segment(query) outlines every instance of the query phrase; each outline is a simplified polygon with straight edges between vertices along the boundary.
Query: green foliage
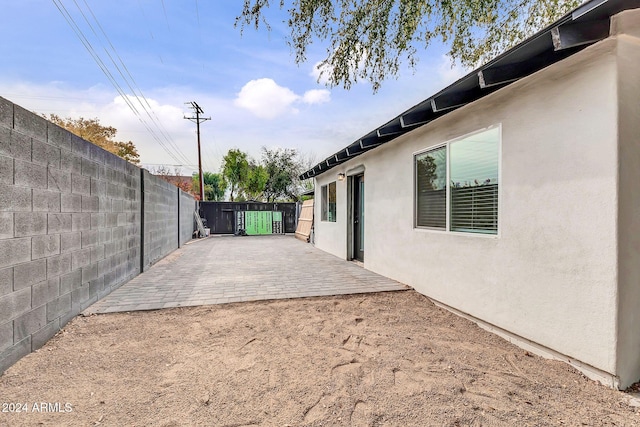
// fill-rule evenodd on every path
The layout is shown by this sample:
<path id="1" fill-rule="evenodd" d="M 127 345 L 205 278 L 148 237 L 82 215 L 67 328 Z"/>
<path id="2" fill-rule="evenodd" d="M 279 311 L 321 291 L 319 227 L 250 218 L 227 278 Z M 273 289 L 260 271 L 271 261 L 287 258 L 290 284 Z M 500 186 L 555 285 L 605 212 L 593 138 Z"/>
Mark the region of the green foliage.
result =
<path id="1" fill-rule="evenodd" d="M 296 64 L 307 60 L 307 48 L 315 41 L 328 41 L 326 56 L 320 65 L 331 86 L 341 85 L 347 89 L 361 78 L 371 82 L 374 91 L 378 90 L 383 80 L 396 75 L 404 62 L 414 69 L 418 60 L 418 53 L 436 39 L 448 45 L 450 58 L 464 66 L 473 67 L 485 62 L 551 23 L 580 4 L 580 0 L 316 0 L 280 0 L 279 7 L 288 11 L 289 43 L 295 53 Z M 268 0 L 244 0 L 243 8 L 236 20 L 236 25 L 258 27 L 262 24 L 269 28 L 265 15 L 272 2 Z"/>
<path id="2" fill-rule="evenodd" d="M 204 192 L 206 202 L 207 201 L 220 201 L 224 199 L 224 197 L 226 186 L 221 175 L 216 173 L 208 172 L 203 172 Z M 199 195 L 199 175 L 194 175 L 192 179 L 192 193 Z"/>
<path id="3" fill-rule="evenodd" d="M 224 182 L 223 186 L 230 189 L 230 201 L 235 201 L 235 197 L 242 191 L 243 187 L 247 180 L 249 172 L 249 164 L 247 154 L 238 149 L 230 149 L 223 159 L 222 174 Z"/>
<path id="4" fill-rule="evenodd" d="M 302 172 L 303 167 L 298 155 L 297 149 L 284 149 L 278 148 L 270 150 L 263 146 L 262 151 L 262 162 L 268 175 L 268 180 L 265 187 L 264 193 L 265 199 L 269 202 L 273 202 L 279 200 L 297 200 L 299 192 L 298 189 L 298 177 Z"/>
<path id="5" fill-rule="evenodd" d="M 139 155 L 135 146 L 132 141 L 123 142 L 114 140 L 118 129 L 111 126 L 102 126 L 98 118 L 88 119 L 81 117 L 77 119 L 69 118 L 62 118 L 54 114 L 44 117 L 53 123 L 98 146 L 134 164 L 139 164 Z"/>
<path id="6" fill-rule="evenodd" d="M 230 188 L 230 201 L 242 201 L 249 200 L 273 202 L 278 201 L 295 201 L 299 199 L 299 194 L 309 189 L 310 182 L 301 182 L 298 177 L 305 170 L 309 168 L 309 164 L 313 164 L 313 159 L 306 159 L 294 149 L 284 149 L 280 148 L 270 149 L 262 147 L 262 159 L 259 163 L 249 158 L 247 154 L 238 149 L 230 149 L 223 159 L 222 175 L 224 180 L 223 189 Z"/>
<path id="7" fill-rule="evenodd" d="M 257 201 L 260 200 L 264 191 L 269 178 L 269 174 L 263 165 L 259 165 L 254 162 L 250 162 L 248 176 L 247 174 L 247 179 L 243 186 L 243 192 L 248 199 Z"/>

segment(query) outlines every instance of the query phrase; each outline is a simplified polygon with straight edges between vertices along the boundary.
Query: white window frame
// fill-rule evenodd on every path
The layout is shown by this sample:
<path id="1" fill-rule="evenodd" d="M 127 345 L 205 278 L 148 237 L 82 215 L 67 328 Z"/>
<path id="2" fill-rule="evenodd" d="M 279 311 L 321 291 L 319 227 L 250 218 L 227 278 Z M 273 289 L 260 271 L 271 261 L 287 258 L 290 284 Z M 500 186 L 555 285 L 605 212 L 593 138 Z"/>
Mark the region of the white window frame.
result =
<path id="1" fill-rule="evenodd" d="M 338 182 L 334 181 L 327 184 L 321 186 L 321 221 L 324 222 L 334 223 L 337 222 L 337 183 Z M 335 189 L 335 193 L 336 199 L 334 204 L 335 206 L 335 211 L 332 219 L 329 218 L 329 209 L 330 205 L 329 200 L 329 185 L 334 185 Z"/>
<path id="2" fill-rule="evenodd" d="M 412 156 L 413 168 L 413 198 L 414 202 L 413 217 L 413 226 L 414 230 L 427 232 L 453 234 L 467 236 L 473 236 L 483 238 L 498 238 L 501 232 L 502 204 L 502 124 L 495 124 L 463 135 L 439 144 L 414 152 Z M 498 217 L 496 234 L 465 231 L 451 231 L 451 193 L 450 170 L 451 161 L 450 150 L 451 145 L 457 142 L 479 133 L 498 128 Z M 418 197 L 417 166 L 416 157 L 442 147 L 446 147 L 446 208 L 445 229 L 435 227 L 421 226 L 417 225 L 418 217 Z"/>

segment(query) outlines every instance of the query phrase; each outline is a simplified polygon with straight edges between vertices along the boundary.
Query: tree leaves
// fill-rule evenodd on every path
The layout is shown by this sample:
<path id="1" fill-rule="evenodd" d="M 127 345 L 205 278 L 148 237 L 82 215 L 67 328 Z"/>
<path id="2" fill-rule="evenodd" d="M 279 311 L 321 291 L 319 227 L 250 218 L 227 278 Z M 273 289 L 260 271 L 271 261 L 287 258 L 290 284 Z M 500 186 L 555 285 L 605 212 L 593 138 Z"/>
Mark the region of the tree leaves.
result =
<path id="1" fill-rule="evenodd" d="M 102 126 L 98 118 L 88 119 L 81 117 L 76 119 L 70 118 L 62 118 L 55 114 L 51 114 L 48 116 L 43 116 L 48 120 L 78 136 L 134 164 L 139 164 L 139 154 L 133 142 L 131 141 L 123 142 L 114 140 L 117 129 L 111 126 Z"/>
<path id="2" fill-rule="evenodd" d="M 247 154 L 238 149 L 230 149 L 223 159 L 222 174 L 224 182 L 223 186 L 226 188 L 230 188 L 230 201 L 234 201 L 236 196 L 238 196 L 241 189 L 247 179 L 249 172 L 249 164 Z"/>
<path id="3" fill-rule="evenodd" d="M 396 76 L 403 64 L 415 69 L 421 52 L 434 40 L 446 43 L 453 63 L 459 63 L 466 67 L 473 67 L 486 62 L 554 21 L 580 4 L 580 0 L 317 0 L 280 0 L 279 7 L 288 11 L 290 34 L 288 42 L 295 54 L 295 61 L 299 64 L 307 61 L 307 49 L 315 41 L 329 42 L 325 58 L 318 67 L 331 86 L 342 86 L 347 90 L 360 79 L 369 80 L 375 93 L 385 79 Z M 242 29 L 249 24 L 258 30 L 262 24 L 269 28 L 265 13 L 272 6 L 270 0 L 245 0 L 242 11 L 236 19 L 236 25 Z"/>

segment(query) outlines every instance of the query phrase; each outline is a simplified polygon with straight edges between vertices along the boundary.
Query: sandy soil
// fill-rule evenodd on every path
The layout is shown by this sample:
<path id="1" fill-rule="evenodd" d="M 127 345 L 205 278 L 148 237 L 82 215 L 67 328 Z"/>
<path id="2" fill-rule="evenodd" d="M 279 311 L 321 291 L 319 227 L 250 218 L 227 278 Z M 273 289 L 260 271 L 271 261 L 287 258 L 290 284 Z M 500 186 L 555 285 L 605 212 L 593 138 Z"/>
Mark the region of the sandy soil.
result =
<path id="1" fill-rule="evenodd" d="M 630 405 L 629 397 L 587 379 L 567 365 L 534 356 L 485 331 L 470 322 L 438 308 L 427 299 L 412 291 L 402 292 L 262 302 L 103 315 L 76 318 L 45 347 L 21 360 L 0 378 L 0 402 L 27 404 L 27 412 L 0 413 L 0 425 L 217 426 L 337 426 L 474 426 L 555 425 L 623 426 L 640 425 L 640 409 Z M 39 413 L 39 402 L 53 403 L 45 408 L 61 412 Z"/>

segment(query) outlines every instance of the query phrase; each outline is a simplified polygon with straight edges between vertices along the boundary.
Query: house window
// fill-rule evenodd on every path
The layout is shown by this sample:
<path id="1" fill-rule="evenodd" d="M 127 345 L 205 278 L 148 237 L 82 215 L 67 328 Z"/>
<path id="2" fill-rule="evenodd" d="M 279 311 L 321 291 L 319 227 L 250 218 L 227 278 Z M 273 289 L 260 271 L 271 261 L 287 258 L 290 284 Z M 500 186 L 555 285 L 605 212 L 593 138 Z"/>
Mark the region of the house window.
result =
<path id="1" fill-rule="evenodd" d="M 321 187 L 321 221 L 336 222 L 336 181 L 329 184 Z"/>
<path id="2" fill-rule="evenodd" d="M 448 231 L 491 234 L 497 234 L 498 222 L 498 195 L 500 128 L 496 127 L 450 142 L 440 147 L 415 155 L 416 206 L 415 219 L 415 226 Z"/>

